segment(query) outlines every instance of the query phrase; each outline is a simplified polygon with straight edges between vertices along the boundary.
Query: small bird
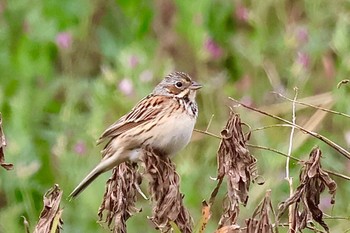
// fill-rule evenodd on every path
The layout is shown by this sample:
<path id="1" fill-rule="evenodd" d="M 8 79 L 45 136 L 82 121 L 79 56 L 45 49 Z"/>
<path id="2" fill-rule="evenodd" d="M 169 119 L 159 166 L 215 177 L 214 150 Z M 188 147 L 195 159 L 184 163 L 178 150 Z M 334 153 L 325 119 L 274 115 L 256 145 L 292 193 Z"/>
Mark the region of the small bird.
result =
<path id="1" fill-rule="evenodd" d="M 105 130 L 97 142 L 97 144 L 108 141 L 101 153 L 102 153 L 102 160 L 81 182 L 72 192 L 69 197 L 74 198 L 80 194 L 85 188 L 101 174 L 111 169 L 125 161 L 137 161 L 142 154 L 142 148 L 146 146 L 151 148 L 165 156 L 171 156 L 182 149 L 189 143 L 198 114 L 198 108 L 195 99 L 196 95 L 196 91 L 202 87 L 200 84 L 192 80 L 188 74 L 181 72 L 173 72 L 165 77 L 154 89 L 151 94 L 142 99 L 129 113 L 123 116 L 113 124 Z"/>

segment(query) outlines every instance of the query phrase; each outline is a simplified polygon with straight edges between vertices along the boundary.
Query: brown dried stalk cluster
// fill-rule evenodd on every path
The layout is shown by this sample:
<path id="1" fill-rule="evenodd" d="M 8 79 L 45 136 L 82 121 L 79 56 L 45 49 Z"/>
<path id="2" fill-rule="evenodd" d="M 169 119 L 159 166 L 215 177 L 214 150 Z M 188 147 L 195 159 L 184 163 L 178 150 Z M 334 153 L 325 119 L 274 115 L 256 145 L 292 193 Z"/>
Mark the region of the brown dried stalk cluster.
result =
<path id="1" fill-rule="evenodd" d="M 278 217 L 279 219 L 288 207 L 293 204 L 292 229 L 297 232 L 307 227 L 307 223 L 311 222 L 312 219 L 319 223 L 328 233 L 329 229 L 327 225 L 323 220 L 323 213 L 318 206 L 320 202 L 320 196 L 327 186 L 330 194 L 332 195 L 331 204 L 334 204 L 335 200 L 335 194 L 337 186 L 334 180 L 331 179 L 328 173 L 322 170 L 320 161 L 322 153 L 319 148 L 315 148 L 310 152 L 309 160 L 304 163 L 300 176 L 300 183 L 293 195 L 280 205 Z"/>
<path id="2" fill-rule="evenodd" d="M 13 164 L 9 163 L 5 163 L 4 149 L 6 146 L 6 140 L 4 132 L 3 134 L 2 121 L 2 116 L 0 112 L 0 166 L 1 166 L 7 170 L 9 170 L 13 169 Z"/>
<path id="3" fill-rule="evenodd" d="M 63 223 L 61 216 L 63 211 L 64 210 L 59 208 L 62 195 L 63 192 L 62 192 L 57 184 L 47 192 L 44 196 L 44 207 L 40 215 L 40 218 L 35 228 L 34 233 L 42 233 L 53 232 L 57 233 L 61 232 Z"/>
<path id="4" fill-rule="evenodd" d="M 220 220 L 218 228 L 220 228 L 227 226 L 235 225 L 239 212 L 239 203 L 246 205 L 248 200 L 248 194 L 250 183 L 253 179 L 253 181 L 257 178 L 256 163 L 256 157 L 252 156 L 247 148 L 246 143 L 247 139 L 242 131 L 242 124 L 239 115 L 231 111 L 229 119 L 225 128 L 221 133 L 222 140 L 221 141 L 217 156 L 218 162 L 218 180 L 222 180 L 225 175 L 227 179 L 227 186 L 228 190 L 225 202 L 224 203 L 224 212 Z"/>
<path id="5" fill-rule="evenodd" d="M 150 177 L 149 182 L 149 188 L 152 200 L 154 204 L 153 209 L 153 215 L 150 219 L 155 224 L 157 229 L 159 229 L 163 232 L 168 232 L 170 229 L 170 221 L 175 223 L 183 233 L 192 232 L 192 219 L 189 213 L 183 204 L 183 199 L 184 195 L 179 191 L 180 180 L 179 176 L 176 172 L 174 163 L 167 157 L 163 157 L 159 156 L 151 150 L 147 148 L 143 157 L 143 161 L 146 175 Z"/>
<path id="6" fill-rule="evenodd" d="M 140 212 L 140 209 L 135 208 L 135 204 L 137 200 L 137 186 L 141 183 L 141 179 L 140 175 L 137 170 L 137 164 L 135 163 L 126 162 L 121 164 L 113 169 L 112 176 L 108 180 L 106 184 L 106 190 L 103 199 L 102 203 L 98 211 L 99 221 L 105 218 L 104 222 L 107 222 L 108 227 L 112 228 L 114 232 L 122 233 L 126 233 L 126 221 L 135 213 Z M 106 212 L 106 216 L 104 218 L 103 213 Z"/>
<path id="7" fill-rule="evenodd" d="M 272 222 L 271 220 L 271 216 L 272 214 L 276 220 L 275 214 L 273 210 L 271 199 L 271 190 L 267 190 L 266 194 L 264 198 L 260 204 L 257 207 L 252 215 L 252 217 L 246 220 L 246 227 L 242 227 L 242 228 L 238 225 L 230 225 L 224 226 L 217 230 L 215 233 L 271 233 L 278 232 L 277 229 L 274 232 L 274 227 Z"/>
<path id="8" fill-rule="evenodd" d="M 180 180 L 174 165 L 169 158 L 164 158 L 158 153 L 149 148 L 145 148 L 141 164 L 144 168 L 145 175 L 149 180 L 149 190 L 153 206 L 152 217 L 149 219 L 155 224 L 155 228 L 164 232 L 168 232 L 172 231 L 171 222 L 174 222 L 182 232 L 192 232 L 192 220 L 188 212 L 183 205 L 183 194 L 180 193 L 179 188 Z M 103 212 L 106 212 L 105 222 L 107 222 L 109 227 L 115 232 L 126 232 L 126 220 L 134 213 L 140 211 L 134 206 L 137 199 L 138 186 L 141 182 L 141 176 L 137 169 L 137 165 L 123 163 L 113 170 L 113 175 L 108 181 L 102 204 L 98 212 L 101 221 L 103 218 Z M 114 221 L 113 226 L 111 223 Z"/>
<path id="9" fill-rule="evenodd" d="M 246 233 L 253 233 L 257 232 L 262 233 L 273 233 L 274 231 L 272 221 L 271 222 L 270 217 L 271 213 L 275 217 L 271 201 L 271 190 L 267 190 L 266 194 L 263 200 L 258 206 L 254 212 L 251 218 L 247 219 L 246 222 Z"/>

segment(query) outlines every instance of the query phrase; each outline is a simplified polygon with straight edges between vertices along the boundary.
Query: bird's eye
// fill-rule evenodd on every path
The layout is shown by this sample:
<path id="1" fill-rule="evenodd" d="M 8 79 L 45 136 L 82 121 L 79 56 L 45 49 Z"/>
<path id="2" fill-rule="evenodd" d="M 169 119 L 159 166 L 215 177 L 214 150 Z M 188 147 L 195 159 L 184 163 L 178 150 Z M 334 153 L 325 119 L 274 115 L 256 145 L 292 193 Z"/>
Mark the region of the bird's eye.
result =
<path id="1" fill-rule="evenodd" d="M 175 83 L 175 85 L 177 88 L 181 88 L 183 84 L 181 84 L 183 83 L 179 81 Z"/>

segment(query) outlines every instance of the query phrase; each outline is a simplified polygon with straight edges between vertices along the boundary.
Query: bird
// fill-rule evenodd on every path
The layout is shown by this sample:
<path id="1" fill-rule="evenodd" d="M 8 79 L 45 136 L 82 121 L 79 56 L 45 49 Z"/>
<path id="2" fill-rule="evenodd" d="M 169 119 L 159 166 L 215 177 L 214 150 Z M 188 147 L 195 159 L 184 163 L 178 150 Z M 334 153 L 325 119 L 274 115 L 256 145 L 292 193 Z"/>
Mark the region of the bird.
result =
<path id="1" fill-rule="evenodd" d="M 171 157 L 186 146 L 189 142 L 198 116 L 198 107 L 196 101 L 196 94 L 198 89 L 202 88 L 202 85 L 195 81 L 186 73 L 177 71 L 169 74 L 156 86 L 150 94 L 139 101 L 131 111 L 123 116 L 105 130 L 97 141 L 97 145 L 107 142 L 102 151 L 101 150 L 102 158 L 98 164 L 78 185 L 69 196 L 70 200 L 75 198 L 101 174 L 110 170 L 117 166 L 121 163 L 126 161 L 130 161 L 134 162 L 139 160 L 142 153 L 142 148 L 149 147 L 153 149 L 163 156 Z"/>

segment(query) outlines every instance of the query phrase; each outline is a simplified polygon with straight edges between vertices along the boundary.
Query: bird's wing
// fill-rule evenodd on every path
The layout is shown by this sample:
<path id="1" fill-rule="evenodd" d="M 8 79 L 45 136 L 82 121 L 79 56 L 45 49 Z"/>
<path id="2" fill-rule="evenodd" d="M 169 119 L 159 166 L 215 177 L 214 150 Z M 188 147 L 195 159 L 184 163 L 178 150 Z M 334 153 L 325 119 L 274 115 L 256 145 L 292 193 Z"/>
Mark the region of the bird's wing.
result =
<path id="1" fill-rule="evenodd" d="M 129 130 L 138 126 L 143 123 L 154 119 L 162 112 L 165 107 L 169 105 L 170 98 L 163 96 L 157 96 L 149 95 L 143 99 L 127 114 L 122 117 L 117 121 L 105 130 L 96 143 L 99 144 L 107 139 L 110 139 L 116 137 L 125 132 Z"/>

